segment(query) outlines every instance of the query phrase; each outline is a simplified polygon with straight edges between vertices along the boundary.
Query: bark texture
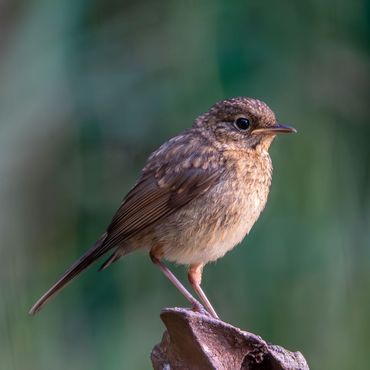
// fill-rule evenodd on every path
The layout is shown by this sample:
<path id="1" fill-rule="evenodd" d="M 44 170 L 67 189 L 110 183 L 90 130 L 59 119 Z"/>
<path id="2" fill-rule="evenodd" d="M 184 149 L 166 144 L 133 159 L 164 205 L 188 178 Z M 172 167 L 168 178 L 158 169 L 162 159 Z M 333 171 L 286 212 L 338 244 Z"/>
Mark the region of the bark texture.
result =
<path id="1" fill-rule="evenodd" d="M 161 342 L 154 347 L 151 354 L 152 363 L 155 370 L 214 369 L 235 370 L 239 369 L 254 370 L 308 370 L 309 368 L 305 359 L 300 352 L 291 352 L 279 346 L 270 344 L 257 335 L 239 329 L 221 321 L 202 314 L 196 313 L 191 310 L 182 308 L 171 308 L 162 310 L 161 318 L 167 329 L 164 334 Z"/>

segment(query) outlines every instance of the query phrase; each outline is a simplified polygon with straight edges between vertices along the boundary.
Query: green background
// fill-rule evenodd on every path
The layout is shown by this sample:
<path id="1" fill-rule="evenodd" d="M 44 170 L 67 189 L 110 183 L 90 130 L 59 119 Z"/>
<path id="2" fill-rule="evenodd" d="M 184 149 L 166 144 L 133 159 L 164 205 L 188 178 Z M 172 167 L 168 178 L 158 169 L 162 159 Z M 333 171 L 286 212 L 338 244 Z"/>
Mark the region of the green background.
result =
<path id="1" fill-rule="evenodd" d="M 267 207 L 245 242 L 219 261 L 204 268 L 204 287 L 223 320 L 258 334 L 270 341 L 304 353 L 312 369 L 367 369 L 370 344 L 370 67 L 370 5 L 368 1 L 320 0 L 292 1 L 161 1 L 3 0 L 0 4 L 0 325 L 0 368 L 5 370 L 114 369 L 148 369 L 150 349 L 159 342 L 164 328 L 158 316 L 162 307 L 185 306 L 185 301 L 143 253 L 132 254 L 102 273 L 97 273 L 95 265 L 67 288 L 36 317 L 26 315 L 32 303 L 104 230 L 125 193 L 133 185 L 148 154 L 173 135 L 191 125 L 193 119 L 218 100 L 241 95 L 257 97 L 267 102 L 283 122 L 294 124 L 300 134 L 277 138 L 271 150 L 274 166 L 273 184 Z M 175 273 L 185 281 L 185 267 L 173 266 Z"/>

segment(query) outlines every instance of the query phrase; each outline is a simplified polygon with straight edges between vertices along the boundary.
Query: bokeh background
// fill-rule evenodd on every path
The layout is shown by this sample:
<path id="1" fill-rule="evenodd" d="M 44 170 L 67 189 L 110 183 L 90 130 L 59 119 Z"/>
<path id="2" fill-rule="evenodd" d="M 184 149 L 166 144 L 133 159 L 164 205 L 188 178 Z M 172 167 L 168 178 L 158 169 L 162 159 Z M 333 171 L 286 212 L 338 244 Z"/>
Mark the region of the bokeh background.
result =
<path id="1" fill-rule="evenodd" d="M 364 0 L 248 1 L 163 1 L 1 0 L 0 5 L 0 314 L 0 368 L 5 370 L 114 369 L 149 369 L 151 348 L 161 339 L 163 327 L 158 315 L 162 307 L 187 304 L 144 254 L 132 254 L 100 274 L 95 265 L 53 300 L 38 317 L 26 315 L 32 303 L 104 230 L 125 193 L 131 188 L 148 154 L 167 139 L 191 124 L 192 120 L 219 99 L 242 95 L 264 99 L 276 112 L 281 121 L 294 124 L 300 134 L 278 138 L 273 145 L 274 178 L 268 206 L 245 242 L 218 262 L 205 268 L 204 288 L 224 320 L 263 336 L 267 340 L 302 352 L 313 369 L 367 369 L 370 344 L 370 68 L 370 3 Z M 185 268 L 173 265 L 174 272 L 185 281 Z"/>

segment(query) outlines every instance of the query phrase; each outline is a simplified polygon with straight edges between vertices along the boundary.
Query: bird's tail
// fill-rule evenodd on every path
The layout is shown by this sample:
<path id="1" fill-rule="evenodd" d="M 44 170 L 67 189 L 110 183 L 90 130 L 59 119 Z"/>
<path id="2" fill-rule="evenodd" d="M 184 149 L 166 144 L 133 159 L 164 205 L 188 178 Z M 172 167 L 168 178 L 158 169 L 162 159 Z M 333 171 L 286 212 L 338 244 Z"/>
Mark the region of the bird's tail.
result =
<path id="1" fill-rule="evenodd" d="M 106 233 L 101 236 L 91 248 L 78 260 L 66 271 L 63 275 L 47 292 L 43 294 L 40 298 L 32 307 L 29 312 L 32 316 L 42 309 L 45 304 L 73 279 L 105 253 L 110 248 L 105 248 L 104 243 L 107 237 Z"/>

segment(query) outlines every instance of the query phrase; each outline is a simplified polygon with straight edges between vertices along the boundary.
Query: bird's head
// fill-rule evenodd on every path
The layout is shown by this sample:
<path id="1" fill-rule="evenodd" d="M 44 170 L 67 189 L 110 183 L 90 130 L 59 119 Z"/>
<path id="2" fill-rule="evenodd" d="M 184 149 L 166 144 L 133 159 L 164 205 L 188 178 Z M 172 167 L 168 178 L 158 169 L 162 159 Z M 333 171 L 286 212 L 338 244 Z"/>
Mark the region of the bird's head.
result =
<path id="1" fill-rule="evenodd" d="M 223 148 L 234 150 L 259 148 L 263 150 L 267 150 L 275 136 L 280 133 L 293 133 L 297 131 L 292 127 L 279 123 L 276 119 L 274 112 L 263 102 L 256 99 L 244 97 L 239 97 L 221 101 L 212 106 L 209 111 L 198 117 L 193 126 L 203 129 L 210 135 L 214 137 Z"/>

